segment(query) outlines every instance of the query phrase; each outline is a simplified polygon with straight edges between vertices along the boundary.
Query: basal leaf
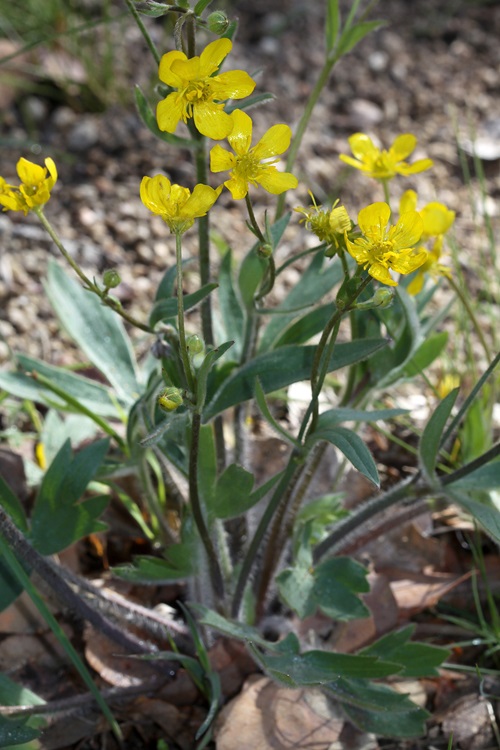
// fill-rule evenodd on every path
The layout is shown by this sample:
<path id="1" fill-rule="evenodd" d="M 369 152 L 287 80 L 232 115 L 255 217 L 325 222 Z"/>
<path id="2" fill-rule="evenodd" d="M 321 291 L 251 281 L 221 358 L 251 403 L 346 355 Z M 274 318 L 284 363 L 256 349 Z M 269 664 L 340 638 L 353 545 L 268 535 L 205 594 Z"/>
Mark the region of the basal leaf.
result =
<path id="1" fill-rule="evenodd" d="M 359 652 L 364 655 L 372 655 L 401 664 L 403 669 L 400 677 L 415 677 L 434 676 L 438 675 L 437 667 L 449 656 L 449 649 L 439 647 L 426 643 L 409 641 L 415 629 L 415 625 L 410 625 L 402 629 L 384 636 L 371 645 Z"/>
<path id="2" fill-rule="evenodd" d="M 98 298 L 72 279 L 54 262 L 50 262 L 46 290 L 51 303 L 63 326 L 89 359 L 103 374 L 115 389 L 118 397 L 130 405 L 137 397 L 141 390 L 137 381 L 134 357 L 130 341 L 118 316 L 102 304 Z"/>
<path id="3" fill-rule="evenodd" d="M 224 471 L 216 482 L 212 497 L 208 508 L 209 512 L 217 518 L 225 519 L 239 515 L 247 509 L 254 482 L 254 476 L 244 468 L 236 464 L 231 464 Z"/>
<path id="4" fill-rule="evenodd" d="M 142 556 L 135 558 L 133 564 L 129 564 L 112 568 L 112 573 L 121 579 L 136 583 L 155 585 L 165 583 L 176 581 L 181 581 L 193 574 L 191 569 L 178 569 L 173 567 L 168 561 L 158 558 Z"/>
<path id="5" fill-rule="evenodd" d="M 316 350 L 315 346 L 284 346 L 276 350 L 257 355 L 254 359 L 232 373 L 206 405 L 203 416 L 205 422 L 225 409 L 252 398 L 254 393 L 256 379 L 258 377 L 264 393 L 270 393 L 298 381 L 307 380 L 310 376 L 312 364 Z M 368 358 L 375 352 L 385 346 L 387 342 L 383 339 L 365 339 L 336 345 L 328 368 L 329 372 Z"/>

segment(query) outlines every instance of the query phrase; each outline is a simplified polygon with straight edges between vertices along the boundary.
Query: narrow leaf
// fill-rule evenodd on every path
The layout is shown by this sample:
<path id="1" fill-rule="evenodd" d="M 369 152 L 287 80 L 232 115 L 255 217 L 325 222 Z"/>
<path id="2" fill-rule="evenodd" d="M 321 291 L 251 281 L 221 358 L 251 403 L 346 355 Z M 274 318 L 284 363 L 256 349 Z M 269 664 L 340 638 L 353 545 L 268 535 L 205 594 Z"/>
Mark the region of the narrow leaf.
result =
<path id="1" fill-rule="evenodd" d="M 220 308 L 226 334 L 226 338 L 234 338 L 234 345 L 233 354 L 235 359 L 239 360 L 241 356 L 242 346 L 242 339 L 244 332 L 244 313 L 235 292 L 232 275 L 232 251 L 229 249 L 225 254 L 222 260 L 219 271 L 219 291 L 218 296 Z"/>
<path id="2" fill-rule="evenodd" d="M 160 321 L 175 318 L 178 310 L 176 297 L 161 299 L 155 303 L 150 314 L 149 323 L 152 328 Z M 218 283 L 211 283 L 202 287 L 195 292 L 191 294 L 184 296 L 183 302 L 185 312 L 193 308 L 209 295 L 212 291 L 218 287 Z"/>
<path id="3" fill-rule="evenodd" d="M 372 31 L 386 24 L 386 22 L 382 20 L 375 20 L 373 21 L 361 22 L 344 32 L 341 37 L 336 52 L 337 57 L 343 56 L 353 49 L 356 44 Z"/>
<path id="4" fill-rule="evenodd" d="M 325 34 L 326 49 L 327 53 L 332 50 L 336 42 L 340 26 L 340 15 L 339 0 L 327 0 L 327 12 Z"/>
<path id="5" fill-rule="evenodd" d="M 366 477 L 378 487 L 380 487 L 380 482 L 376 465 L 372 456 L 366 445 L 358 435 L 349 429 L 342 427 L 336 427 L 317 431 L 309 439 L 316 441 L 325 440 L 331 443 L 337 447 L 353 465 L 356 469 Z"/>
<path id="6" fill-rule="evenodd" d="M 456 400 L 459 390 L 457 387 L 447 395 L 440 403 L 431 416 L 426 425 L 422 434 L 419 445 L 419 456 L 420 462 L 428 480 L 432 481 L 434 474 L 435 468 L 438 458 L 441 441 L 441 437 Z"/>

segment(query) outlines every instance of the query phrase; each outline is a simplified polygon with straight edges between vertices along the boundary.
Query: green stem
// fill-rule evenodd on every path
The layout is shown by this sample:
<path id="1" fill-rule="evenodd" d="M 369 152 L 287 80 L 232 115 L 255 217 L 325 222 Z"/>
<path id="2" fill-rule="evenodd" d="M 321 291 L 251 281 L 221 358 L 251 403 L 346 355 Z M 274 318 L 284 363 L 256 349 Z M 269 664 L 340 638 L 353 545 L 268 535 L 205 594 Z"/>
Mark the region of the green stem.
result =
<path id="1" fill-rule="evenodd" d="M 260 228 L 255 216 L 252 203 L 248 192 L 245 197 L 250 223 L 255 232 L 256 235 L 261 243 L 264 245 L 268 242 Z"/>
<path id="2" fill-rule="evenodd" d="M 487 464 L 498 456 L 500 455 L 500 443 L 497 443 L 483 454 L 450 474 L 447 475 L 440 480 L 442 485 L 449 485 L 468 475 L 482 466 Z"/>
<path id="3" fill-rule="evenodd" d="M 389 184 L 389 180 L 385 179 L 386 180 L 381 180 L 383 186 L 384 196 L 385 201 L 388 205 L 390 208 L 390 197 Z"/>
<path id="4" fill-rule="evenodd" d="M 33 210 L 63 256 L 81 280 L 86 290 L 92 292 L 98 296 L 102 302 L 133 326 L 148 333 L 152 333 L 151 327 L 139 321 L 125 312 L 118 301 L 108 297 L 106 290 L 102 290 L 87 277 L 80 267 L 67 251 L 53 227 L 43 212 L 43 208 L 37 208 Z"/>
<path id="5" fill-rule="evenodd" d="M 189 389 L 193 392 L 195 391 L 195 382 L 186 342 L 184 313 L 183 294 L 183 280 L 182 257 L 182 236 L 180 232 L 175 232 L 176 242 L 176 262 L 177 284 L 177 302 L 179 341 L 180 354 L 186 380 Z"/>
<path id="6" fill-rule="evenodd" d="M 293 167 L 304 135 L 315 106 L 335 64 L 339 58 L 337 55 L 333 55 L 327 58 L 314 87 L 307 102 L 290 147 L 286 165 L 286 171 L 290 172 Z M 286 193 L 279 195 L 275 217 L 275 222 L 279 219 L 283 213 L 286 197 Z"/>
<path id="7" fill-rule="evenodd" d="M 482 346 L 488 361 L 491 361 L 492 357 L 490 350 L 485 338 L 482 330 L 475 315 L 474 311 L 467 296 L 459 285 L 455 281 L 451 276 L 446 278 L 464 306 L 469 318 Z"/>
<path id="8" fill-rule="evenodd" d="M 189 485 L 190 501 L 193 517 L 195 523 L 207 556 L 210 578 L 213 590 L 218 602 L 219 606 L 222 605 L 224 594 L 224 584 L 222 575 L 215 549 L 212 542 L 208 528 L 205 522 L 199 494 L 198 477 L 199 446 L 201 422 L 201 415 L 195 411 L 192 419 L 191 442 L 189 465 Z"/>
<path id="9" fill-rule="evenodd" d="M 151 52 L 154 58 L 156 63 L 159 65 L 161 57 L 157 50 L 155 45 L 140 16 L 136 8 L 131 0 L 125 0 L 127 6 L 135 21 L 145 40 L 147 45 Z"/>
<path id="10" fill-rule="evenodd" d="M 291 454 L 286 468 L 277 487 L 274 492 L 254 534 L 248 550 L 243 562 L 236 586 L 232 604 L 232 617 L 237 618 L 240 610 L 242 601 L 250 574 L 260 548 L 268 529 L 269 524 L 274 514 L 278 508 L 287 489 L 291 481 L 298 469 L 297 462 L 300 454 L 298 450 L 294 449 Z"/>

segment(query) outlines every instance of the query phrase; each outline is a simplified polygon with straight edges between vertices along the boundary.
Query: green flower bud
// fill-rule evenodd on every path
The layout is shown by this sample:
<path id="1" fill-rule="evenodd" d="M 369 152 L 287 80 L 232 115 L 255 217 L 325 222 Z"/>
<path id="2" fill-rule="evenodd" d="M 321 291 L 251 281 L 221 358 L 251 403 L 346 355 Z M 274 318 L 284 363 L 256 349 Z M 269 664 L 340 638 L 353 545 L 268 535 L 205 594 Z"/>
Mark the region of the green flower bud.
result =
<path id="1" fill-rule="evenodd" d="M 395 294 L 393 289 L 383 288 L 377 289 L 372 297 L 364 302 L 356 303 L 356 309 L 361 310 L 367 310 L 377 308 L 387 308 L 392 304 Z"/>
<path id="2" fill-rule="evenodd" d="M 273 249 L 271 245 L 267 243 L 259 246 L 257 251 L 260 256 L 261 257 L 265 258 L 269 258 L 272 254 L 273 253 Z"/>
<path id="3" fill-rule="evenodd" d="M 212 32 L 216 34 L 223 34 L 227 29 L 229 25 L 229 21 L 226 15 L 223 11 L 218 11 L 213 12 L 208 15 L 207 19 L 207 23 L 208 29 Z"/>
<path id="4" fill-rule="evenodd" d="M 170 412 L 175 410 L 184 403 L 181 391 L 177 388 L 172 386 L 166 388 L 158 395 L 157 402 L 160 408 L 165 411 Z"/>
<path id="5" fill-rule="evenodd" d="M 204 343 L 200 336 L 193 334 L 187 338 L 186 343 L 189 352 L 192 356 L 199 354 L 204 351 Z"/>
<path id="6" fill-rule="evenodd" d="M 121 277 L 115 269 L 106 269 L 103 274 L 103 282 L 106 289 L 110 289 L 115 288 L 121 283 Z"/>

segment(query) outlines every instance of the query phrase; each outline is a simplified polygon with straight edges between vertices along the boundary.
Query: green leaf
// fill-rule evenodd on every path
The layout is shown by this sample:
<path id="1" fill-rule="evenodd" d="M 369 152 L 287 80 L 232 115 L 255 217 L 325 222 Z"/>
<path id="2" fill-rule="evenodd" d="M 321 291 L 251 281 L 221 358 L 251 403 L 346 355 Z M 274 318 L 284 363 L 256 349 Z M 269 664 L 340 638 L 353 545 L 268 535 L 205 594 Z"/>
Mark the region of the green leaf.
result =
<path id="1" fill-rule="evenodd" d="M 447 395 L 439 404 L 426 424 L 419 443 L 419 458 L 421 466 L 428 480 L 433 481 L 436 464 L 438 460 L 441 441 L 441 437 L 456 400 L 459 390 L 457 387 Z"/>
<path id="2" fill-rule="evenodd" d="M 244 330 L 244 313 L 236 295 L 232 277 L 232 252 L 230 248 L 225 254 L 222 260 L 219 271 L 219 291 L 218 296 L 221 314 L 224 325 L 226 336 L 234 339 L 234 347 L 233 354 L 235 359 L 239 360 L 241 356 Z"/>
<path id="3" fill-rule="evenodd" d="M 297 614 L 301 619 L 314 614 L 319 608 L 326 615 L 336 620 L 346 621 L 367 617 L 370 612 L 356 594 L 369 592 L 369 586 L 366 579 L 367 571 L 364 567 L 350 558 L 338 557 L 321 564 L 315 569 L 303 563 L 283 571 L 276 578 L 280 594 L 284 600 Z"/>
<path id="4" fill-rule="evenodd" d="M 321 331 L 323 331 L 332 315 L 333 308 L 331 303 L 315 308 L 296 320 L 284 330 L 274 343 L 274 347 L 277 347 L 292 344 L 298 344 L 307 343 L 310 339 Z"/>
<path id="5" fill-rule="evenodd" d="M 288 442 L 299 448 L 301 447 L 300 443 L 279 424 L 274 418 L 267 404 L 263 390 L 258 379 L 256 380 L 255 387 L 255 397 L 259 408 L 264 418 L 275 431 Z"/>
<path id="6" fill-rule="evenodd" d="M 417 375 L 424 371 L 428 366 L 434 362 L 444 349 L 448 341 L 448 332 L 441 332 L 430 336 L 420 345 L 407 363 L 403 369 L 403 374 L 408 377 L 412 377 Z"/>
<path id="7" fill-rule="evenodd" d="M 448 485 L 453 491 L 455 489 L 465 491 L 478 491 L 498 490 L 500 487 L 500 461 L 496 460 L 478 468 L 467 475 L 460 478 L 455 482 Z"/>
<path id="8" fill-rule="evenodd" d="M 201 427 L 200 432 L 198 457 L 198 484 L 201 496 L 205 505 L 208 508 L 212 501 L 217 474 L 217 461 L 214 434 L 214 429 L 212 423 Z"/>
<path id="9" fill-rule="evenodd" d="M 0 706 L 12 706 L 27 705 L 32 706 L 46 704 L 45 700 L 33 692 L 29 689 L 22 686 L 12 680 L 4 674 L 0 673 Z"/>
<path id="10" fill-rule="evenodd" d="M 217 481 L 215 485 L 208 509 L 216 518 L 224 518 L 233 517 L 242 513 L 247 509 L 254 483 L 254 475 L 237 464 L 231 464 L 226 468 Z"/>
<path id="11" fill-rule="evenodd" d="M 248 309 L 253 308 L 254 302 L 254 296 L 261 281 L 264 273 L 267 267 L 266 261 L 257 255 L 257 249 L 260 243 L 256 242 L 252 247 L 243 260 L 241 264 L 238 279 L 238 286 L 244 306 Z M 277 246 L 290 220 L 291 214 L 289 211 L 277 221 L 271 228 L 271 236 L 273 247 Z"/>
<path id="12" fill-rule="evenodd" d="M 0 557 L 0 612 L 4 611 L 9 606 L 14 602 L 23 591 L 23 587 L 18 580 L 13 574 L 9 566 Z M 29 575 L 30 571 L 26 570 L 27 575 Z"/>
<path id="13" fill-rule="evenodd" d="M 380 487 L 380 482 L 375 462 L 371 454 L 363 440 L 353 431 L 343 427 L 332 427 L 334 428 L 318 430 L 310 436 L 309 440 L 316 442 L 324 439 L 337 447 L 353 465 L 356 469 L 366 477 L 378 487 Z"/>
<path id="14" fill-rule="evenodd" d="M 420 642 L 411 642 L 410 639 L 415 629 L 415 625 L 409 625 L 402 629 L 384 636 L 368 647 L 362 650 L 359 654 L 376 656 L 382 659 L 399 663 L 404 667 L 400 677 L 411 677 L 438 676 L 437 668 L 449 655 L 449 649 L 443 648 Z"/>
<path id="15" fill-rule="evenodd" d="M 177 316 L 178 307 L 177 304 L 177 296 L 165 299 L 159 299 L 153 306 L 149 320 L 149 324 L 152 328 L 160 321 L 168 320 Z M 211 283 L 202 287 L 192 294 L 186 295 L 183 297 L 184 310 L 187 311 L 193 308 L 209 295 L 212 291 L 218 287 L 218 283 Z"/>
<path id="16" fill-rule="evenodd" d="M 26 518 L 20 501 L 5 480 L 0 475 L 0 503 L 2 507 L 9 515 L 20 530 L 26 532 L 28 528 Z"/>
<path id="17" fill-rule="evenodd" d="M 380 356 L 375 364 L 378 370 L 375 381 L 378 389 L 384 388 L 396 382 L 404 375 L 406 366 L 411 362 L 414 355 L 424 340 L 415 300 L 400 285 L 396 291 L 396 304 L 386 310 L 378 311 L 382 321 L 387 320 L 391 335 L 395 336 L 395 342 L 389 351 Z M 372 311 L 374 315 L 378 312 Z"/>
<path id="18" fill-rule="evenodd" d="M 193 149 L 197 149 L 197 143 L 190 139 L 183 138 L 167 132 L 161 131 L 158 126 L 155 115 L 151 109 L 147 100 L 139 85 L 136 84 L 134 92 L 136 104 L 141 118 L 148 129 L 158 138 L 172 145 L 184 148 Z"/>
<path id="19" fill-rule="evenodd" d="M 331 290 L 333 286 L 341 280 L 343 272 L 340 262 L 336 261 L 330 261 L 326 262 L 323 253 L 319 252 L 313 256 L 308 267 L 298 282 L 291 290 L 281 304 L 274 308 L 274 313 L 290 311 L 288 314 L 274 315 L 268 324 L 262 336 L 259 348 L 260 352 L 266 351 L 272 348 L 277 340 L 283 333 L 292 321 L 296 320 L 298 315 L 297 310 L 312 305 L 316 305 L 321 298 Z M 330 318 L 334 311 L 333 303 L 330 307 Z"/>
<path id="20" fill-rule="evenodd" d="M 340 27 L 340 22 L 341 18 L 340 15 L 339 0 L 327 0 L 327 11 L 325 33 L 325 39 L 327 54 L 331 51 L 335 45 Z"/>
<path id="21" fill-rule="evenodd" d="M 43 478 L 35 503 L 31 519 L 31 537 L 33 545 L 41 554 L 50 555 L 60 551 L 79 539 L 91 533 L 103 530 L 107 527 L 96 520 L 104 510 L 109 501 L 107 496 L 94 497 L 82 502 L 77 502 L 81 497 L 102 463 L 109 447 L 109 440 L 101 440 L 87 446 L 74 457 L 68 440 L 63 445 L 52 462 Z"/>
<path id="22" fill-rule="evenodd" d="M 241 102 L 237 102 L 225 106 L 225 111 L 229 114 L 236 109 L 246 110 L 255 108 L 260 105 L 270 101 L 274 101 L 277 97 L 275 95 L 269 92 L 262 92 L 264 93 L 257 94 L 247 97 Z"/>
<path id="23" fill-rule="evenodd" d="M 207 380 L 211 369 L 217 360 L 220 359 L 233 344 L 233 341 L 228 341 L 213 349 L 207 353 L 197 373 L 197 407 L 201 409 L 205 403 L 207 387 Z"/>
<path id="24" fill-rule="evenodd" d="M 194 11 L 195 15 L 200 15 L 205 9 L 213 0 L 198 0 L 194 7 Z"/>
<path id="25" fill-rule="evenodd" d="M 0 748 L 7 748 L 26 743 L 38 737 L 40 733 L 37 729 L 32 728 L 26 724 L 28 719 L 21 720 L 17 719 L 7 719 L 0 715 Z"/>
<path id="26" fill-rule="evenodd" d="M 174 567 L 168 561 L 158 558 L 146 556 L 135 557 L 133 564 L 118 566 L 112 568 L 112 574 L 122 579 L 130 582 L 154 585 L 176 581 L 181 581 L 193 574 L 193 569 L 178 569 Z"/>
<path id="27" fill-rule="evenodd" d="M 462 492 L 452 490 L 453 484 L 448 487 L 444 488 L 445 494 L 470 513 L 483 527 L 487 534 L 493 538 L 498 543 L 500 543 L 500 511 L 495 507 L 474 500 L 467 496 Z"/>
<path id="28" fill-rule="evenodd" d="M 418 707 L 405 695 L 397 693 L 385 685 L 369 683 L 359 679 L 348 679 L 340 678 L 337 682 L 326 687 L 327 691 L 343 704 L 343 709 L 355 725 L 363 731 L 386 737 L 413 737 L 422 736 L 425 732 L 425 722 L 430 716 L 428 712 Z"/>
<path id="29" fill-rule="evenodd" d="M 379 20 L 375 20 L 373 21 L 361 22 L 346 30 L 341 36 L 336 52 L 337 57 L 343 56 L 353 49 L 356 44 L 372 31 L 385 25 L 387 21 Z"/>
<path id="30" fill-rule="evenodd" d="M 320 414 L 318 420 L 318 430 L 326 429 L 333 427 L 343 422 L 351 421 L 358 422 L 374 422 L 380 420 L 388 420 L 409 413 L 409 410 L 403 409 L 362 410 L 340 407 L 334 409 L 328 410 Z"/>
<path id="31" fill-rule="evenodd" d="M 78 401 L 84 406 L 98 415 L 106 417 L 117 417 L 117 405 L 109 389 L 90 379 L 61 368 L 49 365 L 39 360 L 19 353 L 16 358 L 22 368 L 27 372 L 33 372 L 40 373 L 62 390 Z M 15 396 L 48 405 L 56 403 L 61 410 L 71 410 L 67 403 L 37 381 L 23 373 L 12 373 L 0 372 L 0 387 Z"/>
<path id="32" fill-rule="evenodd" d="M 141 390 L 137 382 L 134 357 L 130 341 L 118 316 L 102 304 L 96 296 L 85 290 L 71 278 L 54 262 L 50 262 L 46 290 L 51 303 L 63 326 L 89 359 L 105 376 L 116 391 L 119 398 L 129 405 L 137 398 Z"/>
<path id="33" fill-rule="evenodd" d="M 282 473 L 278 473 L 250 494 L 240 494 L 231 496 L 222 494 L 212 501 L 211 508 L 214 515 L 218 518 L 226 520 L 238 517 L 256 505 L 272 488 L 276 484 Z M 239 479 L 244 486 L 248 486 L 248 480 L 244 479 L 241 473 Z M 225 482 L 229 480 L 229 478 Z"/>
<path id="34" fill-rule="evenodd" d="M 298 381 L 309 379 L 316 348 L 315 346 L 284 346 L 276 350 L 258 355 L 251 361 L 234 371 L 224 382 L 206 406 L 203 417 L 205 422 L 225 409 L 254 397 L 255 382 L 258 377 L 265 394 L 276 391 Z M 365 339 L 338 344 L 335 348 L 328 370 L 330 372 L 354 363 L 368 359 L 372 354 L 388 344 L 384 339 Z"/>
<path id="35" fill-rule="evenodd" d="M 268 674 L 281 683 L 293 687 L 308 685 L 324 686 L 336 681 L 343 677 L 370 679 L 380 678 L 396 674 L 400 671 L 400 666 L 396 664 L 382 661 L 377 658 L 330 652 L 319 650 L 311 650 L 298 655 L 259 655 L 259 662 Z"/>

